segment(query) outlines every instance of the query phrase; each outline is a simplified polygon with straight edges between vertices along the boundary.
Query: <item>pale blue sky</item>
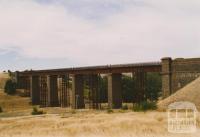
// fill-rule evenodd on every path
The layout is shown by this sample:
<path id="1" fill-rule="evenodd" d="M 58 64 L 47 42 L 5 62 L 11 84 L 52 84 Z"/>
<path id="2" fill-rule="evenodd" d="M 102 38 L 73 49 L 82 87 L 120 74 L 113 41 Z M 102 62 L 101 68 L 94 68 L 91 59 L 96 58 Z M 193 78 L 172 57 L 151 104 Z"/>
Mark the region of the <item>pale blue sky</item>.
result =
<path id="1" fill-rule="evenodd" d="M 105 0 L 100 1 L 92 0 L 35 0 L 39 2 L 39 3 L 46 4 L 55 4 L 60 5 L 58 4 L 65 6 L 66 10 L 70 12 L 70 13 L 75 15 L 80 16 L 87 19 L 97 20 L 107 17 L 105 16 L 110 16 L 110 15 L 118 13 L 124 9 L 127 5 L 127 3 L 117 2 L 116 2 L 112 0 L 108 1 L 110 0 L 105 1 Z"/>
<path id="2" fill-rule="evenodd" d="M 41 69 L 80 66 L 123 63 L 129 63 L 151 61 L 159 61 L 163 56 L 182 57 L 199 57 L 200 53 L 200 2 L 197 0 L 175 0 L 171 1 L 161 0 L 28 0 L 0 0 L 0 71 L 9 70 Z"/>

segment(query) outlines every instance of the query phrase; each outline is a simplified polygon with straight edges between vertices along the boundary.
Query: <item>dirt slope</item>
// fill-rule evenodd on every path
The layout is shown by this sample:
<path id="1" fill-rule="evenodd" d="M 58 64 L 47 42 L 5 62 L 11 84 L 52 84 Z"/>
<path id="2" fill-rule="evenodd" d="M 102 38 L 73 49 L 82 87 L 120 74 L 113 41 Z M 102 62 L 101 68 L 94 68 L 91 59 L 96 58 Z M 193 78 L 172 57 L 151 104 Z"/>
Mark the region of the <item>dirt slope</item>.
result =
<path id="1" fill-rule="evenodd" d="M 161 109 L 166 109 L 169 104 L 174 102 L 181 101 L 187 101 L 191 102 L 195 104 L 198 110 L 200 110 L 200 77 L 190 83 L 167 98 L 163 100 L 158 103 L 158 108 Z"/>
<path id="2" fill-rule="evenodd" d="M 3 89 L 6 81 L 10 78 L 9 77 L 8 73 L 0 73 L 0 89 Z"/>

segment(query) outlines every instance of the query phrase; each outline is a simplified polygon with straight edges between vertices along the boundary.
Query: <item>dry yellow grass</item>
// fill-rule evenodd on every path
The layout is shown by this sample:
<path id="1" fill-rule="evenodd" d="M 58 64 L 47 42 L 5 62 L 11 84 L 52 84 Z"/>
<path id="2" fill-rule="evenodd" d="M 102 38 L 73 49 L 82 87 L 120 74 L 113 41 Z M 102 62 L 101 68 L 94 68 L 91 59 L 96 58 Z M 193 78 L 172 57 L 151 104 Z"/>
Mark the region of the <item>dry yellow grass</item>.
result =
<path id="1" fill-rule="evenodd" d="M 167 116 L 165 112 L 139 112 L 125 111 L 125 113 L 121 113 L 121 111 L 116 109 L 114 113 L 109 114 L 105 111 L 83 110 L 76 110 L 75 112 L 69 109 L 63 108 L 42 108 L 48 114 L 38 116 L 34 116 L 30 115 L 32 106 L 30 104 L 29 106 L 30 98 L 26 98 L 17 96 L 10 96 L 3 93 L 3 91 L 0 91 L 0 106 L 2 106 L 4 110 L 3 114 L 0 114 L 0 137 L 196 137 L 200 136 L 200 132 L 199 128 L 200 122 L 200 118 L 199 114 L 197 120 L 198 128 L 197 132 L 193 134 L 172 134 L 167 132 Z M 197 85 L 194 89 L 198 88 L 200 89 Z"/>
<path id="2" fill-rule="evenodd" d="M 198 137 L 200 134 L 199 127 L 197 132 L 193 134 L 172 134 L 167 132 L 167 118 L 165 112 L 149 112 L 145 113 L 141 112 L 137 112 L 118 113 L 116 112 L 112 114 L 107 114 L 106 112 L 88 111 L 78 112 L 76 114 L 68 113 L 58 115 L 58 114 L 38 116 L 27 116 L 15 118 L 4 118 L 0 119 L 0 137 L 97 137 L 157 137 Z"/>
<path id="3" fill-rule="evenodd" d="M 0 73 L 0 89 L 3 89 L 6 81 L 7 79 L 8 81 L 9 77 L 8 73 Z"/>
<path id="4" fill-rule="evenodd" d="M 198 78 L 187 85 L 181 89 L 174 93 L 174 94 L 163 100 L 158 103 L 158 107 L 161 109 L 165 109 L 169 106 L 168 105 L 174 102 L 181 101 L 187 101 L 191 102 L 195 104 L 198 110 L 200 110 L 200 77 Z"/>
<path id="5" fill-rule="evenodd" d="M 30 99 L 31 98 L 15 96 L 6 95 L 1 89 L 0 91 L 0 105 L 6 113 L 7 112 L 13 111 L 24 110 L 30 108 L 32 107 L 29 105 Z"/>
<path id="6" fill-rule="evenodd" d="M 18 95 L 12 96 L 5 94 L 3 89 L 6 81 L 7 79 L 8 81 L 9 77 L 8 73 L 0 73 L 0 105 L 3 109 L 4 112 L 9 113 L 17 111 L 23 111 L 31 108 L 30 104 L 29 106 L 30 98 L 26 98 L 17 96 Z"/>

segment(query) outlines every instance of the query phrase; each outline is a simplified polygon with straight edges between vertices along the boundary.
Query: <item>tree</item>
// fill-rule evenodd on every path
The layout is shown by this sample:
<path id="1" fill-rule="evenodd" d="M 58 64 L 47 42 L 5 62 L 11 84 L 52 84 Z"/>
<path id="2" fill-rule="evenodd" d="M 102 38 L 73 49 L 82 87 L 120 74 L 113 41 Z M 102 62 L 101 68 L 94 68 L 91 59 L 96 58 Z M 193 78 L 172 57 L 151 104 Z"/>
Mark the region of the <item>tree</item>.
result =
<path id="1" fill-rule="evenodd" d="M 147 76 L 147 80 L 145 93 L 146 99 L 151 100 L 149 101 L 154 101 L 158 100 L 159 95 L 160 96 L 162 85 L 161 77 L 159 73 L 148 73 Z"/>
<path id="2" fill-rule="evenodd" d="M 16 90 L 16 83 L 14 82 L 10 79 L 8 80 L 7 80 L 4 88 L 4 92 L 11 95 L 14 94 L 15 94 Z"/>
<path id="3" fill-rule="evenodd" d="M 159 73 L 147 73 L 147 75 L 145 85 L 145 91 L 143 95 L 141 96 L 145 96 L 144 100 L 138 100 L 138 98 L 141 94 L 139 89 L 137 89 L 136 82 L 136 81 L 135 77 L 131 78 L 133 77 L 123 75 L 122 78 L 122 94 L 123 102 L 129 102 L 138 103 L 142 101 L 146 101 L 148 100 L 152 101 L 156 101 L 160 95 L 161 91 L 161 77 Z"/>
<path id="4" fill-rule="evenodd" d="M 135 84 L 135 80 L 131 77 L 123 75 L 122 78 L 122 97 L 124 102 L 133 102 L 133 99 L 135 95 L 134 93 L 135 89 L 135 85 L 134 87 Z"/>
<path id="5" fill-rule="evenodd" d="M 100 92 L 100 99 L 102 103 L 105 102 L 107 102 L 108 98 L 108 88 L 107 90 L 108 86 L 108 81 L 106 76 L 102 77 L 99 77 L 99 81 L 100 87 L 99 86 L 100 90 L 99 88 Z"/>

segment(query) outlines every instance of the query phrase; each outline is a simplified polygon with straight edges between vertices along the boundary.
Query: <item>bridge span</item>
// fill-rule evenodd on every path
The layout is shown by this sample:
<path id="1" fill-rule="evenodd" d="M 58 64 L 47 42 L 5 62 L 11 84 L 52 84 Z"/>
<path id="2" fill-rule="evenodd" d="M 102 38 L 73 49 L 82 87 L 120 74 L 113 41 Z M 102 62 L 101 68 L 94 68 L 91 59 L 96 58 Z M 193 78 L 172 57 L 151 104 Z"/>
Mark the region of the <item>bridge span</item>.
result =
<path id="1" fill-rule="evenodd" d="M 162 96 L 165 97 L 169 96 L 171 94 L 193 80 L 200 75 L 200 58 L 185 59 L 181 58 L 176 59 L 172 60 L 172 59 L 168 57 L 166 58 L 162 58 L 160 62 L 135 63 L 131 64 L 108 65 L 102 66 L 77 67 L 75 68 L 51 69 L 47 70 L 32 70 L 28 71 L 16 72 L 16 80 L 19 88 L 25 89 L 30 91 L 31 95 L 32 105 L 39 105 L 45 107 L 59 107 L 57 106 L 66 107 L 70 107 L 78 109 L 85 108 L 84 89 L 84 80 L 87 79 L 89 84 L 89 108 L 100 108 L 101 101 L 100 97 L 99 84 L 99 78 L 102 73 L 108 77 L 108 98 L 107 103 L 110 108 L 122 108 L 122 82 L 121 84 L 122 73 L 131 73 L 135 77 L 136 81 L 137 90 L 141 93 L 137 98 L 141 101 L 144 97 L 146 78 L 146 73 L 151 72 L 156 72 L 161 74 L 162 78 Z"/>
<path id="2" fill-rule="evenodd" d="M 147 63 L 142 63 L 124 64 L 112 65 L 96 66 L 80 67 L 68 68 L 58 69 L 40 70 L 34 70 L 19 72 L 19 76 L 24 76 L 41 75 L 57 75 L 74 74 L 100 74 L 117 73 L 124 73 L 135 72 L 139 70 L 141 70 L 145 72 L 161 72 L 161 62 L 145 62 Z"/>

